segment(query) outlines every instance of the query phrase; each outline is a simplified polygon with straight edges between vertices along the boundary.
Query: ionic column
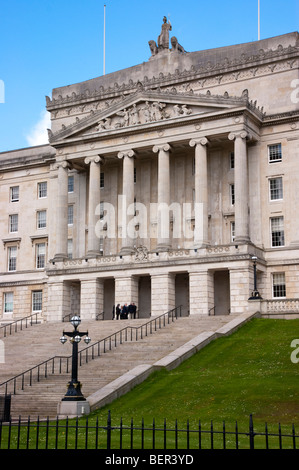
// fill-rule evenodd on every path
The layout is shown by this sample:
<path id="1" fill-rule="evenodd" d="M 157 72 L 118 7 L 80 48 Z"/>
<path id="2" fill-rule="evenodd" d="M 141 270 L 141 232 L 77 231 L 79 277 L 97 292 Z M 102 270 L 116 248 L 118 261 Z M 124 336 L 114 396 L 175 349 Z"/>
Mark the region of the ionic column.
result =
<path id="1" fill-rule="evenodd" d="M 85 157 L 85 164 L 90 165 L 89 174 L 89 190 L 88 213 L 88 236 L 87 257 L 94 257 L 100 254 L 99 247 L 99 240 L 96 234 L 96 230 L 95 229 L 97 220 L 96 211 L 97 206 L 100 204 L 100 182 L 101 166 L 103 163 L 103 158 L 99 156 L 95 156 L 91 157 Z"/>
<path id="2" fill-rule="evenodd" d="M 248 199 L 248 175 L 247 152 L 247 146 L 246 139 L 248 135 L 246 131 L 235 132 L 228 135 L 229 140 L 234 140 L 234 157 L 235 165 L 234 170 L 235 176 L 234 180 L 235 200 L 235 243 L 243 243 L 249 241 L 249 215 L 248 210 L 249 206 Z"/>
<path id="3" fill-rule="evenodd" d="M 134 250 L 134 235 L 130 229 L 129 224 L 130 221 L 134 215 L 134 159 L 135 153 L 131 148 L 129 151 L 123 151 L 118 153 L 118 158 L 123 159 L 123 177 L 122 204 L 122 243 L 121 254 L 131 254 Z M 129 214 L 128 211 L 129 206 L 130 207 Z"/>
<path id="4" fill-rule="evenodd" d="M 54 261 L 60 261 L 67 257 L 67 250 L 68 228 L 68 174 L 69 164 L 66 160 L 61 162 L 57 162 L 58 174 L 57 200 L 56 235 L 56 253 L 54 257 Z"/>
<path id="5" fill-rule="evenodd" d="M 205 246 L 209 244 L 208 229 L 208 185 L 207 162 L 207 151 L 208 139 L 204 137 L 197 140 L 192 139 L 189 143 L 191 147 L 195 147 L 195 194 L 194 209 L 195 219 L 194 242 L 194 247 L 196 248 Z"/>
<path id="6" fill-rule="evenodd" d="M 165 251 L 169 249 L 171 245 L 170 243 L 169 230 L 170 225 L 169 220 L 170 191 L 170 162 L 169 153 L 171 148 L 169 144 L 164 144 L 160 145 L 153 146 L 153 152 L 158 153 L 158 207 L 157 220 L 158 224 L 157 245 L 157 251 Z"/>

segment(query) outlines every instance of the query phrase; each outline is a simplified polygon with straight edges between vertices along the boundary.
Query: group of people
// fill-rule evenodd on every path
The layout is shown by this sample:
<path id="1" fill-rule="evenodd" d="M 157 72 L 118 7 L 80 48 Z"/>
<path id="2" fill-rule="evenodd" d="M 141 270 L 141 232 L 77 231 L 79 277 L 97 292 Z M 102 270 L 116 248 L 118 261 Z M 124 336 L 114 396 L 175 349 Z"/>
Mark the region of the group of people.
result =
<path id="1" fill-rule="evenodd" d="M 132 302 L 128 305 L 126 302 L 122 307 L 119 303 L 115 306 L 117 307 L 113 306 L 112 319 L 114 320 L 116 317 L 116 320 L 121 319 L 126 319 L 130 318 L 130 319 L 134 318 L 135 320 L 136 316 L 137 308 L 134 302 Z"/>

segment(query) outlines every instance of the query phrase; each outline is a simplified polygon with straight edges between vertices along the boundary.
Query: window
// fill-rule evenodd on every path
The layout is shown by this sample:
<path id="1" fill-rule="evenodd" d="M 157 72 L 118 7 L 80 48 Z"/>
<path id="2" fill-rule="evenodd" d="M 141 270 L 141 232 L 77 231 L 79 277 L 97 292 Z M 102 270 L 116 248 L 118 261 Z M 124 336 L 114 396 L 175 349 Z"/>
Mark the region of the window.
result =
<path id="1" fill-rule="evenodd" d="M 235 165 L 234 152 L 231 152 L 230 155 L 230 169 L 234 169 Z"/>
<path id="2" fill-rule="evenodd" d="M 234 184 L 230 184 L 230 204 L 233 205 L 235 204 L 235 188 Z"/>
<path id="3" fill-rule="evenodd" d="M 234 242 L 235 236 L 235 223 L 234 221 L 230 223 L 231 238 L 231 242 Z"/>
<path id="4" fill-rule="evenodd" d="M 18 230 L 18 214 L 13 214 L 9 216 L 9 231 L 10 233 L 17 232 Z"/>
<path id="5" fill-rule="evenodd" d="M 47 196 L 47 182 L 42 182 L 38 183 L 38 198 L 46 198 Z"/>
<path id="6" fill-rule="evenodd" d="M 69 176 L 68 179 L 68 193 L 73 193 L 74 191 L 74 176 Z"/>
<path id="7" fill-rule="evenodd" d="M 272 276 L 273 284 L 273 297 L 276 298 L 286 297 L 286 292 L 285 277 L 285 273 L 273 273 L 273 278 Z"/>
<path id="8" fill-rule="evenodd" d="M 17 250 L 17 246 L 12 246 L 8 248 L 8 271 L 16 271 L 16 266 Z"/>
<path id="9" fill-rule="evenodd" d="M 137 181 L 137 174 L 136 167 L 134 167 L 134 183 L 138 182 Z"/>
<path id="10" fill-rule="evenodd" d="M 277 178 L 273 178 L 269 179 L 269 183 L 270 199 L 271 201 L 278 200 L 282 200 L 283 198 L 283 188 L 282 177 L 275 177 Z"/>
<path id="11" fill-rule="evenodd" d="M 192 160 L 192 175 L 195 175 L 195 157 L 193 157 Z"/>
<path id="12" fill-rule="evenodd" d="M 13 292 L 7 292 L 5 293 L 4 294 L 4 313 L 13 313 Z"/>
<path id="13" fill-rule="evenodd" d="M 45 244 L 46 243 L 40 243 L 36 244 L 36 268 L 40 269 L 45 267 L 46 246 Z"/>
<path id="14" fill-rule="evenodd" d="M 273 247 L 284 246 L 285 241 L 284 240 L 284 220 L 283 216 L 279 217 L 275 217 L 270 219 L 271 223 L 271 246 Z"/>
<path id="15" fill-rule="evenodd" d="M 46 210 L 42 210 L 44 211 L 38 211 L 37 214 L 37 227 L 38 229 L 45 228 L 46 226 Z"/>
<path id="16" fill-rule="evenodd" d="M 15 186 L 10 188 L 10 202 L 18 202 L 19 200 L 19 186 Z"/>
<path id="17" fill-rule="evenodd" d="M 39 291 L 32 291 L 32 311 L 34 312 L 43 310 L 42 309 L 42 290 L 37 290 Z"/>
<path id="18" fill-rule="evenodd" d="M 269 163 L 277 162 L 281 162 L 282 160 L 282 155 L 281 144 L 279 143 L 280 144 L 269 145 L 268 148 L 268 153 Z"/>
<path id="19" fill-rule="evenodd" d="M 73 225 L 73 205 L 69 205 L 68 208 L 68 225 Z"/>
<path id="20" fill-rule="evenodd" d="M 68 251 L 68 258 L 72 259 L 73 255 L 73 241 L 72 239 L 68 239 L 68 243 L 67 247 Z"/>
<path id="21" fill-rule="evenodd" d="M 101 201 L 100 204 L 100 219 L 101 221 L 104 217 L 104 201 Z"/>
<path id="22" fill-rule="evenodd" d="M 100 174 L 100 187 L 101 189 L 104 188 L 104 174 L 102 171 Z"/>

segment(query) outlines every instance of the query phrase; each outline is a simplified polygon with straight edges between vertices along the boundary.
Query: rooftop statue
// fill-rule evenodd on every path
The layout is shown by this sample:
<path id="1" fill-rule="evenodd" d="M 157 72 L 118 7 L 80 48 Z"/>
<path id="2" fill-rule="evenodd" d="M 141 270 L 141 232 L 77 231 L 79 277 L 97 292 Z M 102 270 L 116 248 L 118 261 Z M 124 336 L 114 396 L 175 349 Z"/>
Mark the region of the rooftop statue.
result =
<path id="1" fill-rule="evenodd" d="M 164 15 L 163 19 L 163 23 L 161 28 L 161 32 L 159 36 L 158 37 L 158 48 L 165 49 L 169 49 L 169 31 L 173 30 L 172 29 L 172 27 L 170 21 L 167 23 L 167 19 Z"/>
<path id="2" fill-rule="evenodd" d="M 172 29 L 172 26 L 169 20 L 168 23 L 165 15 L 163 18 L 163 22 L 160 35 L 158 36 L 157 43 L 153 40 L 148 41 L 152 56 L 152 57 L 157 55 L 159 52 L 167 50 L 169 51 L 169 33 Z M 177 51 L 181 53 L 186 52 L 182 46 L 178 42 L 176 37 L 171 37 L 171 44 L 172 46 L 171 51 Z"/>

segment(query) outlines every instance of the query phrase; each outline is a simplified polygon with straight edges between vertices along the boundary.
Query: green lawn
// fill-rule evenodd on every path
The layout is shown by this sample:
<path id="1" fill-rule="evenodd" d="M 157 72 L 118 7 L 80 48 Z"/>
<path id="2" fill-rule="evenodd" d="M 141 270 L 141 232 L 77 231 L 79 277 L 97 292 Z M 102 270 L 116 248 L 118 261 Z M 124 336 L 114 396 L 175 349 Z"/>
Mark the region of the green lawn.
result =
<path id="1" fill-rule="evenodd" d="M 293 422 L 299 424 L 299 364 L 291 362 L 291 341 L 299 336 L 299 320 L 280 320 L 254 319 L 231 336 L 217 339 L 171 372 L 161 371 L 154 374 L 130 392 L 96 413 L 99 418 L 107 415 L 107 410 L 110 409 L 114 420 L 122 417 L 124 421 L 143 417 L 148 422 L 154 418 L 161 421 L 165 418 L 170 421 L 177 419 L 182 422 L 198 423 L 199 418 L 206 425 L 212 420 L 216 423 L 229 422 L 248 423 L 248 417 L 252 413 L 255 423 L 261 422 L 289 424 Z"/>
<path id="2" fill-rule="evenodd" d="M 170 372 L 163 370 L 153 374 L 144 382 L 122 397 L 85 418 L 79 419 L 80 429 L 68 428 L 62 420 L 56 430 L 54 422 L 47 438 L 47 429 L 35 427 L 32 422 L 30 429 L 30 448 L 35 448 L 37 440 L 40 448 L 44 446 L 51 448 L 73 448 L 77 438 L 79 447 L 93 447 L 105 448 L 107 441 L 107 433 L 99 428 L 97 432 L 94 425 L 106 426 L 108 411 L 111 410 L 112 426 L 119 426 L 122 419 L 123 432 L 120 438 L 120 431 L 112 431 L 112 449 L 130 448 L 132 435 L 129 426 L 140 427 L 143 419 L 144 426 L 150 428 L 144 432 L 144 448 L 152 448 L 153 434 L 151 427 L 154 421 L 156 429 L 162 429 L 154 436 L 156 448 L 162 449 L 167 436 L 167 448 L 175 448 L 175 426 L 184 431 L 179 433 L 178 449 L 186 448 L 190 436 L 189 448 L 197 448 L 200 434 L 203 448 L 211 448 L 211 433 L 198 434 L 199 426 L 206 431 L 213 430 L 220 433 L 213 434 L 213 448 L 222 448 L 223 444 L 222 428 L 225 421 L 226 430 L 232 434 L 226 437 L 226 448 L 235 448 L 236 439 L 241 448 L 248 448 L 249 440 L 246 434 L 249 428 L 249 415 L 253 416 L 254 428 L 255 432 L 264 432 L 266 421 L 269 433 L 277 434 L 280 422 L 282 434 L 292 434 L 292 423 L 299 434 L 299 363 L 291 362 L 291 342 L 299 336 L 299 320 L 280 320 L 254 319 L 232 335 L 215 340 L 198 353 Z M 1 448 L 6 448 L 6 440 L 10 438 L 11 446 L 24 447 L 26 443 L 27 428 L 21 430 L 21 437 L 16 435 L 17 430 L 12 430 L 10 437 L 5 429 Z M 141 448 L 142 430 L 134 431 L 134 448 Z M 279 447 L 279 437 L 269 436 L 269 448 Z M 291 448 L 293 444 L 292 438 L 282 436 L 283 448 Z M 256 436 L 255 447 L 265 448 L 265 437 Z M 188 423 L 191 431 L 190 435 L 185 432 Z M 163 426 L 172 431 L 163 432 Z M 236 436 L 236 421 L 238 425 L 238 436 Z M 92 427 L 86 433 L 87 424 Z M 74 420 L 68 420 L 71 425 L 75 424 Z M 295 442 L 298 449 L 299 437 Z M 49 437 L 49 444 L 45 443 Z"/>

